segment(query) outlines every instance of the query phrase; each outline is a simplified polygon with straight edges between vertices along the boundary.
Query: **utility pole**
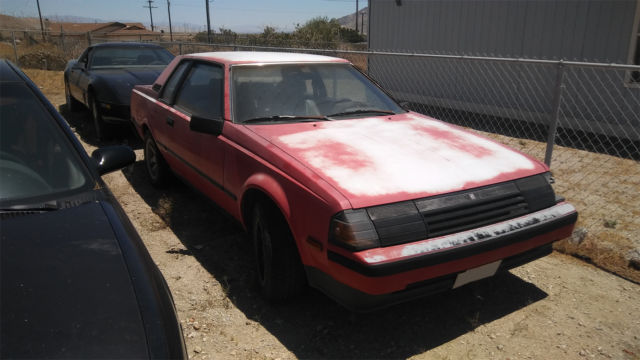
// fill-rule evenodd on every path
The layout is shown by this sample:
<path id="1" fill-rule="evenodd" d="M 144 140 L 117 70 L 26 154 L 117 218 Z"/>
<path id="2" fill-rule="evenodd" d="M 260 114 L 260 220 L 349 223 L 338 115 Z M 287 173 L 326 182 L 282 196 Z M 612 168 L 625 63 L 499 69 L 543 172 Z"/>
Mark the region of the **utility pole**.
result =
<path id="1" fill-rule="evenodd" d="M 170 0 L 167 0 L 167 7 L 168 13 L 169 25 L 170 37 L 170 41 L 173 42 L 172 31 L 171 17 L 170 8 Z"/>
<path id="2" fill-rule="evenodd" d="M 39 0 L 37 0 L 37 5 L 39 16 L 41 28 L 42 40 L 45 41 L 45 33 L 43 23 L 40 6 L 39 4 Z"/>
<path id="3" fill-rule="evenodd" d="M 211 43 L 211 36 L 210 21 L 209 4 L 209 0 L 205 0 L 206 7 L 207 23 L 207 37 L 208 43 Z"/>
<path id="4" fill-rule="evenodd" d="M 358 0 L 356 0 L 356 4 L 355 21 L 355 29 L 357 33 L 359 28 L 358 23 L 358 13 L 359 7 Z"/>
<path id="5" fill-rule="evenodd" d="M 151 31 L 154 31 L 154 27 L 152 13 L 152 8 L 157 8 L 156 6 L 152 6 L 153 0 L 147 0 L 149 5 L 148 6 L 144 6 L 142 7 L 149 8 L 150 17 L 151 27 Z"/>

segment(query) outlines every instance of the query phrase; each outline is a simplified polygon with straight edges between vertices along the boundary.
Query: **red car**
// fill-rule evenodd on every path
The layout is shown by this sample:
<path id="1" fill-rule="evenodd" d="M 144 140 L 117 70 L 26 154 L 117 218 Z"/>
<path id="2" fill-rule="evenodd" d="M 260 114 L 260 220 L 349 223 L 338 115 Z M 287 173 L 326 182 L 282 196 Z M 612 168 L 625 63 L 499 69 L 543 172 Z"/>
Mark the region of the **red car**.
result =
<path id="1" fill-rule="evenodd" d="M 151 86 L 136 86 L 132 92 L 131 113 L 140 136 L 144 138 L 145 162 L 152 183 L 162 185 L 172 173 L 194 186 L 241 222 L 251 235 L 260 283 L 265 296 L 272 301 L 287 298 L 301 291 L 307 283 L 354 311 L 366 311 L 438 291 L 455 288 L 551 253 L 551 242 L 570 236 L 578 215 L 574 207 L 555 195 L 548 167 L 533 158 L 488 139 L 424 115 L 405 110 L 346 60 L 318 55 L 262 52 L 214 52 L 178 56 Z"/>

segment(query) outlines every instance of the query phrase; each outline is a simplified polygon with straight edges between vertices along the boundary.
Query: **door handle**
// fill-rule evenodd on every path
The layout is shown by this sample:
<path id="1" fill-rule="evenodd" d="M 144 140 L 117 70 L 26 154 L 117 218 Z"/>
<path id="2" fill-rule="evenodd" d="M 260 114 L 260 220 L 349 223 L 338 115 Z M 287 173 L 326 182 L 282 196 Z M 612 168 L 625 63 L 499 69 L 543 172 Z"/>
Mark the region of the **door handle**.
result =
<path id="1" fill-rule="evenodd" d="M 174 119 L 170 117 L 168 117 L 166 118 L 166 122 L 169 126 L 173 127 L 174 123 Z"/>

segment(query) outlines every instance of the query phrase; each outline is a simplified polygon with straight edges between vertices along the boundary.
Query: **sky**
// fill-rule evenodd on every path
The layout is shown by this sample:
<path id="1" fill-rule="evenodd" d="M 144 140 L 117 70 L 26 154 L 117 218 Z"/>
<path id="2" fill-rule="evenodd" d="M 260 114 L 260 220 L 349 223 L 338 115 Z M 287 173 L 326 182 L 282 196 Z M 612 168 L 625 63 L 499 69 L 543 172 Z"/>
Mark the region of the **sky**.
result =
<path id="1" fill-rule="evenodd" d="M 211 28 L 216 31 L 222 27 L 238 32 L 261 32 L 265 26 L 271 26 L 281 31 L 292 31 L 296 24 L 302 24 L 313 17 L 324 16 L 331 18 L 338 18 L 355 12 L 357 0 L 209 0 Z M 149 5 L 148 0 L 39 0 L 43 18 L 55 18 L 55 16 L 75 16 L 110 21 L 124 21 L 141 22 L 150 28 Z M 206 19 L 205 0 L 169 0 L 173 31 L 202 31 L 206 29 Z M 0 0 L 0 13 L 20 17 L 38 17 L 36 0 Z M 151 5 L 158 7 L 152 9 L 154 25 L 158 25 L 162 28 L 168 28 L 167 0 L 154 0 Z M 359 0 L 360 9 L 366 6 L 367 0 Z"/>

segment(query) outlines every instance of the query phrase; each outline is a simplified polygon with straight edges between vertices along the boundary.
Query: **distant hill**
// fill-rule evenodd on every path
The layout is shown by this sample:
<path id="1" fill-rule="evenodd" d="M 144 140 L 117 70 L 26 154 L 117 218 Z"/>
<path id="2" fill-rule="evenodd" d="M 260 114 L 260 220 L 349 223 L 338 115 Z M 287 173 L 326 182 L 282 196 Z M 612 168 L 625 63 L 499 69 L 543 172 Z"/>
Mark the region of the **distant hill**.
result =
<path id="1" fill-rule="evenodd" d="M 364 7 L 358 11 L 359 18 L 358 19 L 358 25 L 359 29 L 357 30 L 363 29 L 363 33 L 366 35 L 368 32 L 368 7 Z M 355 28 L 355 12 L 346 16 L 336 19 L 342 26 L 353 29 Z M 361 21 L 363 20 L 364 22 L 364 27 Z"/>
<path id="2" fill-rule="evenodd" d="M 20 18 L 2 14 L 0 14 L 0 29 L 19 30 L 40 30 L 40 25 L 39 18 L 27 18 L 29 17 Z"/>
<path id="3" fill-rule="evenodd" d="M 61 15 L 55 15 L 46 18 L 52 22 L 56 22 L 83 23 L 102 23 L 109 22 L 103 19 L 84 17 L 79 16 Z M 112 21 L 129 22 L 133 22 L 135 21 L 116 20 Z"/>

